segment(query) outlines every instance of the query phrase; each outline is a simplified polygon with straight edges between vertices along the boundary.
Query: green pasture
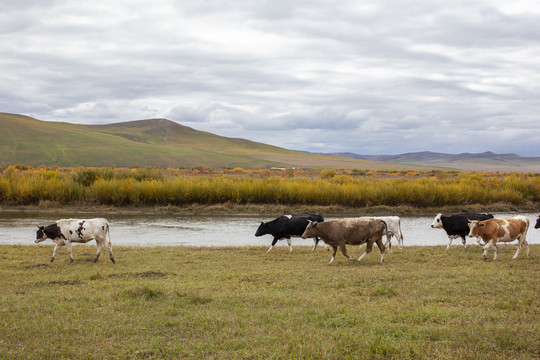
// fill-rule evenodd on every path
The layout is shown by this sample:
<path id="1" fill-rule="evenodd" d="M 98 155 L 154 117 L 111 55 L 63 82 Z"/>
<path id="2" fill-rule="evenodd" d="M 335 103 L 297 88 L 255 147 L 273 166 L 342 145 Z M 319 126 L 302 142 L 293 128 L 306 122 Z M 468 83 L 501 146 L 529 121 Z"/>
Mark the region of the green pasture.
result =
<path id="1" fill-rule="evenodd" d="M 306 247 L 295 247 L 293 254 L 284 247 L 268 252 L 262 247 L 219 248 L 163 247 L 112 247 L 118 263 L 112 264 L 105 255 L 94 264 L 95 246 L 75 246 L 72 264 L 64 248 L 53 263 L 49 263 L 53 245 L 0 246 L 0 359 L 362 359 L 540 359 L 540 246 L 532 245 L 529 259 L 523 251 L 518 260 L 511 260 L 516 246 L 500 247 L 499 261 L 483 261 L 479 246 L 455 247 L 446 252 L 443 247 L 406 247 L 402 250 L 394 249 L 384 263 L 379 263 L 380 255 L 376 248 L 362 263 L 351 262 L 338 253 L 335 262 L 329 266 L 330 254 L 322 248 L 313 253 Z M 350 254 L 360 255 L 358 247 L 351 247 Z"/>

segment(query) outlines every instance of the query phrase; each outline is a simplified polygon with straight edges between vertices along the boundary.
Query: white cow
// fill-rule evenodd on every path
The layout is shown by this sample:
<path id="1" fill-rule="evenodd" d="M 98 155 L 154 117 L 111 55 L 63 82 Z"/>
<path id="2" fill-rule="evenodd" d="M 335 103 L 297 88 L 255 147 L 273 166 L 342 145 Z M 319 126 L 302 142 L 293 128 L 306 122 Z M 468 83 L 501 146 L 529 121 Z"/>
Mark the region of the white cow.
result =
<path id="1" fill-rule="evenodd" d="M 384 245 L 386 246 L 390 243 L 391 248 L 391 236 L 395 236 L 398 242 L 398 248 L 402 250 L 403 240 L 403 236 L 401 231 L 400 222 L 400 218 L 397 216 L 387 216 L 385 217 L 361 217 L 367 219 L 378 219 L 382 220 L 386 223 L 387 227 L 387 234 L 388 232 L 387 240 Z"/>
<path id="2" fill-rule="evenodd" d="M 53 224 L 46 226 L 40 226 L 36 234 L 36 238 L 35 243 L 39 243 L 47 239 L 52 239 L 56 244 L 50 262 L 53 262 L 58 251 L 61 246 L 66 245 L 68 251 L 70 256 L 70 260 L 73 261 L 72 248 L 71 243 L 86 243 L 95 239 L 97 244 L 97 254 L 93 261 L 96 262 L 101 254 L 104 244 L 106 247 L 111 261 L 115 263 L 112 251 L 112 247 L 110 239 L 109 223 L 106 219 L 100 218 L 92 219 L 62 219 Z"/>

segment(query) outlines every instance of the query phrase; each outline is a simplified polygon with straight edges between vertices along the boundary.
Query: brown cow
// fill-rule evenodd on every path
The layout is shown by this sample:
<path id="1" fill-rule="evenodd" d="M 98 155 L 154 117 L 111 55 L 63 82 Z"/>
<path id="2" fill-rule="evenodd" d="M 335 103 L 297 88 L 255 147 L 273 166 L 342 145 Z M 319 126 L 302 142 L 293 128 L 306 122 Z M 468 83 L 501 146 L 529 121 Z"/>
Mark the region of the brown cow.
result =
<path id="1" fill-rule="evenodd" d="M 481 237 L 485 244 L 483 248 L 484 250 L 483 256 L 486 261 L 488 248 L 494 247 L 494 260 L 497 260 L 498 256 L 497 249 L 497 242 L 510 242 L 518 239 L 518 247 L 513 259 L 517 258 L 521 250 L 522 245 L 524 244 L 527 252 L 527 256 L 529 256 L 529 249 L 526 237 L 529 225 L 529 219 L 523 216 L 517 216 L 512 218 L 492 219 L 481 221 L 474 220 L 469 223 L 470 231 L 468 235 L 470 237 Z"/>
<path id="2" fill-rule="evenodd" d="M 346 249 L 346 245 L 360 245 L 367 242 L 366 251 L 359 257 L 358 261 L 362 260 L 366 255 L 372 251 L 373 243 L 376 243 L 381 252 L 381 262 L 384 261 L 385 247 L 382 242 L 382 236 L 386 233 L 387 239 L 389 238 L 386 224 L 383 220 L 377 219 L 348 218 L 344 219 L 332 220 L 319 223 L 310 221 L 301 238 L 307 238 L 318 237 L 333 248 L 333 254 L 330 263 L 334 261 L 338 246 L 339 246 L 344 256 L 351 260 L 355 259 L 348 256 Z"/>

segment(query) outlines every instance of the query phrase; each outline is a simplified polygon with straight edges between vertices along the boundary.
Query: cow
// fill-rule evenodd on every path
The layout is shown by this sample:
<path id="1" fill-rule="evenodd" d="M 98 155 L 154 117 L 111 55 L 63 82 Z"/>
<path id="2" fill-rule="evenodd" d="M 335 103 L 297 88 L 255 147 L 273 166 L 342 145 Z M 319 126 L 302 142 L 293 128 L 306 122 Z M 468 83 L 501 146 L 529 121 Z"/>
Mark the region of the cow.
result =
<path id="1" fill-rule="evenodd" d="M 465 248 L 467 247 L 466 238 L 469 233 L 469 220 L 478 220 L 480 221 L 494 218 L 492 214 L 457 214 L 449 216 L 445 216 L 439 213 L 435 218 L 430 228 L 443 228 L 447 233 L 449 241 L 446 250 L 450 248 L 452 240 L 460 237 L 462 238 L 462 242 Z M 476 241 L 480 244 L 479 240 Z"/>
<path id="2" fill-rule="evenodd" d="M 255 234 L 256 238 L 268 234 L 270 234 L 274 237 L 270 247 L 267 252 L 271 251 L 278 240 L 286 239 L 289 246 L 289 252 L 293 251 L 291 243 L 291 237 L 300 237 L 304 232 L 308 224 L 308 220 L 322 222 L 324 222 L 324 218 L 318 214 L 310 214 L 306 215 L 284 215 L 268 222 L 261 222 Z M 312 251 L 316 249 L 319 239 L 314 236 L 314 244 Z"/>
<path id="3" fill-rule="evenodd" d="M 386 223 L 389 237 L 384 245 L 386 246 L 389 245 L 389 251 L 391 248 L 391 241 L 392 236 L 395 236 L 398 242 L 398 248 L 402 250 L 403 240 L 403 235 L 401 231 L 400 222 L 400 218 L 397 216 L 387 216 L 383 217 L 361 217 L 368 219 L 378 219 L 382 220 Z"/>
<path id="4" fill-rule="evenodd" d="M 86 243 L 95 239 L 97 244 L 97 253 L 93 262 L 97 261 L 102 251 L 104 244 L 107 249 L 111 262 L 116 263 L 112 253 L 112 247 L 110 239 L 110 235 L 109 224 L 107 220 L 102 218 L 94 218 L 92 219 L 62 219 L 57 221 L 53 224 L 46 226 L 39 226 L 36 235 L 35 243 L 39 243 L 48 239 L 52 239 L 56 244 L 50 262 L 53 262 L 58 251 L 61 246 L 66 245 L 68 251 L 70 256 L 70 261 L 74 262 L 71 243 Z"/>
<path id="5" fill-rule="evenodd" d="M 346 249 L 346 245 L 360 245 L 367 242 L 366 250 L 358 259 L 359 262 L 369 253 L 372 251 L 373 243 L 376 243 L 381 252 L 381 262 L 384 261 L 385 247 L 382 241 L 382 237 L 385 232 L 388 239 L 387 225 L 383 220 L 377 219 L 348 218 L 326 221 L 321 223 L 314 221 L 310 221 L 301 238 L 318 237 L 333 248 L 333 252 L 332 257 L 329 263 L 334 261 L 338 246 L 345 257 L 351 260 L 355 260 L 348 255 Z"/>
<path id="6" fill-rule="evenodd" d="M 540 227 L 540 216 L 538 216 L 536 223 L 534 227 L 535 229 L 539 229 Z"/>
<path id="7" fill-rule="evenodd" d="M 529 219 L 524 216 L 517 216 L 512 218 L 492 219 L 485 220 L 483 221 L 473 220 L 469 223 L 470 231 L 468 235 L 470 237 L 480 236 L 485 243 L 483 256 L 484 260 L 487 260 L 487 252 L 489 248 L 494 247 L 494 256 L 493 260 L 497 260 L 498 256 L 497 249 L 497 242 L 510 242 L 518 239 L 518 245 L 517 250 L 512 259 L 516 259 L 520 253 L 522 245 L 525 245 L 528 258 L 529 256 L 529 249 L 526 237 L 529 225 Z"/>

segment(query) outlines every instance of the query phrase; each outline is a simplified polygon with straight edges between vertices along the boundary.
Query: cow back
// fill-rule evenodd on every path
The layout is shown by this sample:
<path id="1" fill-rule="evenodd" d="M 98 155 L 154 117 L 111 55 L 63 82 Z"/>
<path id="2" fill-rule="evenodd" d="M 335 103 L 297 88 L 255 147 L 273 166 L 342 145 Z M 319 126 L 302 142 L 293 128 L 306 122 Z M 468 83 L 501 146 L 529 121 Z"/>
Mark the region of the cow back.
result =
<path id="1" fill-rule="evenodd" d="M 466 236 L 469 232 L 469 222 L 473 220 L 483 221 L 484 220 L 493 219 L 493 215 L 489 214 L 456 214 L 449 216 L 442 216 L 441 219 L 443 225 L 443 229 L 447 232 L 448 235 L 461 235 Z"/>
<path id="2" fill-rule="evenodd" d="M 382 236 L 385 229 L 385 225 L 384 221 L 375 219 L 349 218 L 326 221 L 317 225 L 315 234 L 321 238 L 330 245 L 337 246 L 342 243 L 352 245 L 365 243 L 372 236 Z"/>
<path id="3" fill-rule="evenodd" d="M 73 242 L 87 242 L 94 239 L 99 240 L 104 240 L 109 229 L 109 225 L 107 220 L 102 218 L 94 218 L 92 219 L 64 219 L 58 220 L 56 224 L 60 229 L 60 231 L 64 237 L 69 239 Z"/>
<path id="4" fill-rule="evenodd" d="M 308 219 L 312 221 L 323 222 L 324 220 L 322 216 L 318 214 L 310 214 L 306 215 L 287 215 L 281 216 L 269 222 L 262 223 L 257 230 L 255 235 L 260 236 L 270 234 L 278 238 L 292 236 L 301 236 L 305 230 L 309 222 Z"/>
<path id="5" fill-rule="evenodd" d="M 495 218 L 482 221 L 476 224 L 476 231 L 481 238 L 486 242 L 492 240 L 495 242 L 499 241 L 506 242 L 512 241 L 516 239 L 521 235 L 526 235 L 529 225 L 529 221 L 526 217 L 520 216 L 515 217 L 498 219 Z"/>

